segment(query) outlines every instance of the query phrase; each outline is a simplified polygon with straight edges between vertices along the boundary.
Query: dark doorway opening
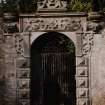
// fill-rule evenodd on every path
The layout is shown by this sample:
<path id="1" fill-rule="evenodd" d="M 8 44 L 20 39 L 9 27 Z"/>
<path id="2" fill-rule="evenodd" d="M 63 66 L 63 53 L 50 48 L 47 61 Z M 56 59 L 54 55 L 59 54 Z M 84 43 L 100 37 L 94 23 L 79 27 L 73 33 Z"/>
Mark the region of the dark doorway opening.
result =
<path id="1" fill-rule="evenodd" d="M 68 38 L 64 35 L 56 32 L 50 32 L 45 34 L 44 34 L 37 38 L 31 47 L 31 73 L 30 94 L 31 105 L 76 105 L 76 90 L 75 71 L 75 47 L 73 42 Z"/>

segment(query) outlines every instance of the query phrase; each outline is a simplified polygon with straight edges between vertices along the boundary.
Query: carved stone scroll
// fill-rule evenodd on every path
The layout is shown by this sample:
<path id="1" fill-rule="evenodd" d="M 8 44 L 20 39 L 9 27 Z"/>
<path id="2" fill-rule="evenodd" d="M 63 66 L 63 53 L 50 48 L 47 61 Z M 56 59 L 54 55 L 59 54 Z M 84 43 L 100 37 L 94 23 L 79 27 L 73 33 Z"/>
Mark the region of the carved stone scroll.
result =
<path id="1" fill-rule="evenodd" d="M 22 56 L 24 55 L 24 50 L 23 41 L 24 39 L 22 38 L 24 37 L 19 34 L 16 34 L 15 37 L 15 46 L 17 55 Z"/>
<path id="2" fill-rule="evenodd" d="M 91 50 L 93 45 L 94 45 L 94 40 L 93 42 L 94 36 L 94 34 L 92 33 L 83 33 L 82 36 L 82 51 L 83 55 L 88 55 L 89 54 Z"/>
<path id="3" fill-rule="evenodd" d="M 24 27 L 20 27 L 23 28 L 24 33 L 25 32 L 29 31 L 27 32 L 31 31 L 32 32 L 39 31 L 47 31 L 45 30 L 50 31 L 54 31 L 52 30 L 57 31 L 61 31 L 59 30 L 64 31 L 78 31 L 78 30 L 82 31 L 83 29 L 82 25 L 83 26 L 82 18 L 72 18 L 67 17 L 63 18 L 32 18 L 28 19 L 30 18 L 24 18 L 23 20 L 23 24 L 22 22 L 23 26 Z"/>

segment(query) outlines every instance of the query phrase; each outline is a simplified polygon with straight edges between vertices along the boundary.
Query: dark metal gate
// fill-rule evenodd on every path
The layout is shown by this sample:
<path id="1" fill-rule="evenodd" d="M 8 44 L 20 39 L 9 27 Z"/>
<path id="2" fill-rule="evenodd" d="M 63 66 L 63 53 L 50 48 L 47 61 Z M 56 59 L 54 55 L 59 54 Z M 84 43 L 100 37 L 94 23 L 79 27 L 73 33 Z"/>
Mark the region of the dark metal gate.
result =
<path id="1" fill-rule="evenodd" d="M 55 47 L 56 48 L 52 47 L 54 48 L 43 48 L 41 55 L 41 59 L 42 63 L 41 61 L 42 66 L 41 64 L 42 69 L 41 84 L 40 97 L 41 95 L 40 102 L 43 105 L 71 105 L 74 101 L 74 94 L 75 94 L 73 90 L 75 84 L 73 72 L 74 67 L 73 62 L 75 61 L 71 61 L 74 59 L 70 59 L 70 53 L 68 52 L 64 49 L 60 49 Z M 73 81 L 74 85 L 72 83 Z"/>
<path id="2" fill-rule="evenodd" d="M 58 39 L 60 38 L 53 37 L 50 41 L 43 43 L 40 49 L 33 47 L 33 49 L 31 52 L 31 71 L 32 69 L 31 76 L 31 105 L 76 105 L 76 91 L 75 74 L 75 52 L 74 47 L 70 47 L 69 46 L 69 50 L 66 45 L 62 44 L 58 44 L 64 41 L 60 40 Z M 70 46 L 72 45 L 71 41 L 70 43 Z M 61 39 L 61 36 L 60 37 Z"/>

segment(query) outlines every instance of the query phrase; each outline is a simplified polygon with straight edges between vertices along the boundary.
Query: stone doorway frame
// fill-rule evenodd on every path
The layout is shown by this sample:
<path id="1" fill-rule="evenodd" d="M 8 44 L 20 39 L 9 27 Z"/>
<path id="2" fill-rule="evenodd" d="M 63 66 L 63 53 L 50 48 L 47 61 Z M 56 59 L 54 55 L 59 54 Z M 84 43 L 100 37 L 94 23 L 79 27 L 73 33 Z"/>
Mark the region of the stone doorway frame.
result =
<path id="1" fill-rule="evenodd" d="M 90 105 L 90 96 L 91 98 L 90 91 L 90 76 L 89 61 L 89 57 L 87 56 L 91 49 L 91 47 L 90 43 L 92 43 L 93 33 L 89 32 L 87 33 L 86 34 L 85 29 L 78 31 L 60 30 L 60 31 L 52 29 L 52 31 L 54 31 L 63 34 L 69 38 L 69 39 L 73 41 L 76 49 L 76 76 L 75 74 L 76 82 L 76 96 L 77 100 L 76 101 L 76 105 Z M 24 31 L 20 30 L 21 33 L 16 35 L 17 37 L 17 51 L 18 55 L 16 59 L 17 84 L 17 101 L 18 105 L 30 105 L 30 47 L 33 42 L 34 41 L 40 36 L 45 33 L 49 32 L 49 30 L 44 30 L 43 28 L 43 31 L 39 29 L 40 30 L 32 30 Z M 23 21 L 26 17 L 27 16 L 23 16 L 21 17 L 20 18 L 20 29 L 24 28 Z M 85 20 L 83 16 L 83 18 L 86 23 L 86 18 L 85 16 Z M 30 16 L 28 16 L 28 19 L 30 19 Z M 32 18 L 35 19 L 35 18 L 36 17 Z M 92 38 L 91 39 L 91 40 L 88 39 Z M 27 27 L 27 24 L 26 25 Z"/>

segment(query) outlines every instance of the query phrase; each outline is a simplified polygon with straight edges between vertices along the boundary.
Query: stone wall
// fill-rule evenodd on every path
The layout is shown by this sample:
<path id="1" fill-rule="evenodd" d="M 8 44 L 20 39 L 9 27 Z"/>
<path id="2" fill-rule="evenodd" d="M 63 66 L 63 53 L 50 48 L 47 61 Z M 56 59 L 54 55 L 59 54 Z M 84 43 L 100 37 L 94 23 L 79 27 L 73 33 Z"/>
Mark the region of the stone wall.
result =
<path id="1" fill-rule="evenodd" d="M 16 54 L 15 50 L 14 43 L 13 35 L 5 35 L 3 41 L 3 42 L 4 43 L 0 44 L 1 48 L 0 46 L 1 52 L 0 50 L 1 55 L 0 60 L 0 104 L 3 105 L 7 105 L 8 102 L 8 105 L 14 105 L 16 102 L 16 75 L 15 62 L 15 58 Z"/>
<path id="2" fill-rule="evenodd" d="M 17 85 L 16 80 L 16 57 L 17 53 L 16 55 L 15 44 L 15 39 L 14 35 L 15 37 L 14 33 L 10 33 L 5 24 L 8 24 L 7 21 L 4 21 L 4 18 L 1 18 L 0 25 L 0 105 L 16 105 L 16 89 Z M 12 23 L 11 21 L 10 24 Z"/>
<path id="3" fill-rule="evenodd" d="M 76 60 L 77 66 L 78 64 L 77 71 L 76 80 L 78 81 L 80 77 L 80 79 L 85 77 L 88 78 L 88 84 L 86 88 L 89 89 L 89 93 L 88 91 L 84 91 L 78 88 L 77 95 L 79 97 L 77 101 L 78 103 L 77 105 L 89 105 L 105 105 L 105 39 L 104 20 L 100 21 L 102 22 L 97 22 L 92 20 L 86 21 L 87 17 L 84 17 L 84 16 L 80 18 L 80 16 L 76 17 L 76 21 L 72 21 L 74 20 L 69 18 L 68 17 L 73 17 L 73 14 L 68 14 L 70 15 L 63 14 L 63 16 L 60 12 L 59 18 L 67 15 L 67 18 L 60 18 L 63 19 L 63 22 L 67 19 L 70 23 L 69 25 L 68 23 L 66 28 L 66 24 L 62 23 L 59 27 L 56 27 L 57 25 L 54 19 L 51 14 L 51 24 L 53 21 L 55 22 L 53 26 L 53 27 L 47 27 L 48 24 L 49 23 L 50 24 L 48 17 L 43 22 L 48 21 L 48 23 L 46 23 L 45 23 L 43 28 L 37 24 L 37 18 L 39 23 L 40 21 L 38 20 L 43 20 L 44 15 L 43 13 L 41 18 L 35 17 L 37 16 L 32 16 L 32 20 L 36 19 L 30 23 L 29 18 L 29 16 L 24 16 L 20 17 L 20 24 L 19 21 L 11 22 L 1 20 L 0 31 L 0 105 L 30 105 L 29 99 L 30 73 L 30 61 L 29 63 L 30 57 L 30 44 L 36 39 L 32 39 L 35 37 L 32 33 L 36 33 L 36 37 L 40 37 L 38 36 L 42 35 L 37 33 L 44 33 L 48 31 L 55 31 L 59 32 L 59 31 L 72 39 L 75 43 L 77 52 Z M 87 68 L 85 72 L 84 76 L 81 76 L 80 72 L 85 70 L 83 69 Z M 22 18 L 26 17 L 27 23 L 23 24 Z M 83 96 L 79 96 L 84 92 L 87 93 Z M 56 21 L 59 23 L 60 21 L 57 17 Z M 40 25 L 42 25 L 43 21 L 41 21 Z M 90 61 L 86 64 L 86 60 Z M 86 66 L 88 65 L 88 67 L 83 67 L 83 65 Z M 65 24 L 62 28 L 62 24 Z M 71 36 L 68 34 L 72 33 Z M 78 83 L 80 82 L 76 82 L 79 87 Z M 80 21 L 78 21 L 79 17 L 80 19 Z M 77 37 L 77 36 L 81 36 L 82 37 Z M 18 28 L 20 28 L 19 32 Z M 10 29 L 14 29 L 14 31 L 12 30 Z M 38 29 L 36 28 L 39 27 Z M 49 29 L 47 30 L 44 29 Z M 41 32 L 38 31 L 43 31 Z M 60 26 L 60 30 L 59 29 Z M 63 32 L 62 31 L 63 28 Z"/>
<path id="4" fill-rule="evenodd" d="M 105 103 L 105 37 L 103 36 L 101 35 L 103 34 L 96 34 L 94 37 L 94 46 L 92 50 L 91 57 L 90 66 L 91 64 L 91 89 L 92 95 L 91 93 L 92 98 L 92 102 L 93 104 L 91 105 L 104 105 Z"/>

